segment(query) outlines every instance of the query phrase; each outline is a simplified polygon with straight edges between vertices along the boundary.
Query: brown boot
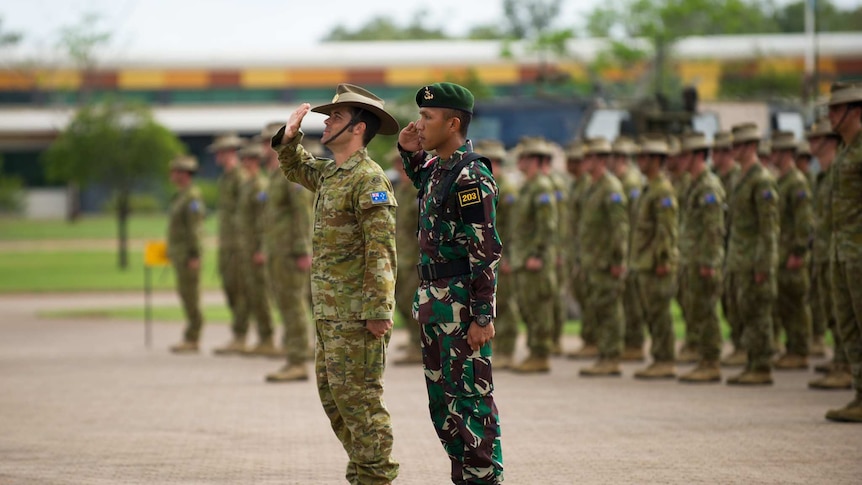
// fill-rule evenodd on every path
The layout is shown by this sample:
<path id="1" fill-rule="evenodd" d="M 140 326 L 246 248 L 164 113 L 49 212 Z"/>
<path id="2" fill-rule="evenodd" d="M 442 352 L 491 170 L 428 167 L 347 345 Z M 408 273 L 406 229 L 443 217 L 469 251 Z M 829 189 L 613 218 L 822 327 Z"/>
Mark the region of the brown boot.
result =
<path id="1" fill-rule="evenodd" d="M 513 358 L 511 354 L 497 354 L 492 357 L 492 369 L 497 370 L 507 370 L 513 368 Z"/>
<path id="2" fill-rule="evenodd" d="M 862 392 L 857 392 L 856 398 L 843 408 L 835 410 L 829 410 L 825 416 L 827 420 L 841 422 L 862 422 Z"/>
<path id="3" fill-rule="evenodd" d="M 741 349 L 736 349 L 735 351 L 726 357 L 721 360 L 721 366 L 728 367 L 742 367 L 747 365 L 748 359 L 747 352 Z"/>
<path id="4" fill-rule="evenodd" d="M 214 354 L 219 356 L 232 355 L 238 355 L 244 353 L 246 349 L 244 338 L 234 338 L 231 342 L 221 347 L 214 349 Z"/>
<path id="5" fill-rule="evenodd" d="M 835 365 L 838 365 L 832 362 L 828 362 L 823 364 L 819 364 L 814 367 L 815 372 L 825 374 L 827 374 L 833 371 Z"/>
<path id="6" fill-rule="evenodd" d="M 520 364 L 512 368 L 512 371 L 516 373 L 546 373 L 550 371 L 549 357 L 545 356 L 541 357 L 537 356 L 530 356 Z"/>
<path id="7" fill-rule="evenodd" d="M 685 383 L 721 383 L 721 375 L 719 363 L 716 361 L 701 361 L 694 370 L 679 377 L 679 381 Z"/>
<path id="8" fill-rule="evenodd" d="M 832 371 L 823 377 L 809 382 L 808 387 L 812 389 L 825 390 L 843 390 L 852 388 L 852 375 L 849 370 L 849 365 L 845 364 L 835 364 Z"/>
<path id="9" fill-rule="evenodd" d="M 189 341 L 184 341 L 170 347 L 170 352 L 177 354 L 193 354 L 199 352 L 199 347 L 197 342 Z"/>
<path id="10" fill-rule="evenodd" d="M 619 361 L 616 359 L 600 359 L 590 367 L 580 369 L 579 375 L 587 377 L 617 377 L 622 375 L 619 365 Z"/>
<path id="11" fill-rule="evenodd" d="M 252 348 L 246 350 L 242 355 L 248 356 L 279 357 L 286 357 L 286 354 L 284 350 L 280 349 L 274 345 L 272 339 L 264 339 Z"/>
<path id="12" fill-rule="evenodd" d="M 761 386 L 772 385 L 773 381 L 769 370 L 746 370 L 738 375 L 727 379 L 727 385 L 752 386 Z"/>
<path id="13" fill-rule="evenodd" d="M 598 357 L 599 353 L 598 347 L 596 345 L 586 344 L 580 349 L 572 353 L 568 354 L 568 359 L 579 360 L 583 360 L 594 359 Z"/>
<path id="14" fill-rule="evenodd" d="M 650 380 L 667 379 L 671 379 L 676 377 L 676 372 L 674 364 L 671 362 L 655 362 L 644 369 L 635 372 L 634 377 L 638 379 Z"/>
<path id="15" fill-rule="evenodd" d="M 808 357 L 795 354 L 787 353 L 777 359 L 773 364 L 773 368 L 777 370 L 808 370 Z"/>
<path id="16" fill-rule="evenodd" d="M 821 334 L 817 336 L 813 336 L 810 346 L 810 350 L 809 355 L 812 357 L 819 358 L 826 357 L 826 346 L 824 342 L 824 338 Z"/>
<path id="17" fill-rule="evenodd" d="M 551 352 L 551 356 L 555 357 L 559 357 L 564 355 L 564 352 L 562 346 L 560 342 L 555 342 L 552 346 Z"/>
<path id="18" fill-rule="evenodd" d="M 415 347 L 411 346 L 406 350 L 404 355 L 400 358 L 392 362 L 396 365 L 411 365 L 422 364 L 423 361 L 421 349 L 419 347 Z"/>
<path id="19" fill-rule="evenodd" d="M 275 372 L 267 374 L 265 378 L 265 382 L 275 383 L 295 381 L 301 381 L 308 380 L 309 376 L 305 364 L 287 364 L 279 370 Z"/>
<path id="20" fill-rule="evenodd" d="M 700 361 L 701 357 L 699 352 L 694 348 L 688 345 L 684 345 L 680 350 L 676 358 L 676 363 L 681 364 L 695 363 Z"/>
<path id="21" fill-rule="evenodd" d="M 645 359 L 645 355 L 642 347 L 625 347 L 619 359 L 624 362 L 643 362 Z"/>

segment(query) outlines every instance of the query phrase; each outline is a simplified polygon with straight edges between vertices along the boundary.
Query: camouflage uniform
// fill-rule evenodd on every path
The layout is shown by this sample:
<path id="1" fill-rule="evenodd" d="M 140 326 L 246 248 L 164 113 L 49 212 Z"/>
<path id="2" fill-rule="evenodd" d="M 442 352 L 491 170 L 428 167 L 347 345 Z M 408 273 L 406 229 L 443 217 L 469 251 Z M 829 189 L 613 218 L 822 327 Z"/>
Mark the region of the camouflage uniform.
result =
<path id="1" fill-rule="evenodd" d="M 309 330 L 311 325 L 308 298 L 310 279 L 310 271 L 298 269 L 296 262 L 297 258 L 311 255 L 312 201 L 311 194 L 300 185 L 287 180 L 279 170 L 272 170 L 269 176 L 267 202 L 264 211 L 265 230 L 264 243 L 267 255 L 268 273 L 274 299 L 284 325 L 282 344 L 287 354 L 287 359 L 290 364 L 302 364 L 308 360 Z"/>
<path id="2" fill-rule="evenodd" d="M 624 345 L 626 349 L 642 349 L 645 340 L 643 315 L 635 279 L 635 272 L 629 272 L 626 276 L 623 297 L 623 303 L 625 318 Z M 624 175 L 620 180 L 627 198 L 629 224 L 631 228 L 635 228 L 637 213 L 636 208 L 644 187 L 643 178 L 639 170 L 630 163 Z M 634 232 L 630 230 L 629 243 L 630 250 Z M 629 261 L 633 252 L 629 251 Z"/>
<path id="3" fill-rule="evenodd" d="M 313 254 L 311 274 L 312 284 L 313 316 L 316 322 L 315 369 L 319 396 L 332 427 L 348 455 L 347 478 L 350 483 L 389 483 L 397 476 L 399 467 L 391 457 L 393 439 L 390 415 L 383 400 L 383 373 L 390 332 L 378 340 L 365 328 L 366 320 L 391 319 L 394 311 L 394 290 L 397 266 L 395 242 L 395 201 L 391 184 L 380 167 L 369 158 L 365 148 L 356 152 L 340 165 L 329 159 L 316 159 L 300 145 L 302 133 L 282 145 L 278 145 L 284 134 L 283 127 L 273 138 L 273 146 L 279 154 L 280 168 L 287 179 L 300 184 L 315 194 L 312 242 Z"/>
<path id="4" fill-rule="evenodd" d="M 686 329 L 683 350 L 686 351 L 696 347 L 698 341 L 697 328 L 690 324 L 691 320 L 687 315 L 683 303 L 685 297 L 684 293 L 688 290 L 681 285 L 677 285 L 675 297 L 680 307 Z M 674 192 L 676 200 L 680 201 L 684 200 L 692 181 L 690 173 L 686 171 L 678 176 L 671 175 L 671 182 Z M 679 282 L 682 277 L 682 267 L 677 268 L 676 282 Z M 678 223 L 683 216 L 682 210 L 678 210 Z"/>
<path id="5" fill-rule="evenodd" d="M 571 253 L 568 259 L 572 271 L 569 278 L 572 295 L 581 307 L 581 331 L 580 336 L 584 346 L 596 346 L 596 322 L 584 319 L 584 312 L 587 290 L 585 286 L 585 276 L 581 268 L 581 237 L 579 232 L 580 222 L 584 202 L 591 186 L 590 176 L 586 173 L 573 181 L 570 191 L 568 218 L 568 231 L 570 242 L 566 245 Z"/>
<path id="6" fill-rule="evenodd" d="M 202 255 L 203 225 L 205 214 L 205 208 L 200 191 L 196 186 L 190 185 L 175 195 L 171 203 L 169 214 L 168 237 L 168 255 L 175 272 L 178 291 L 186 318 L 187 326 L 184 335 L 184 342 L 198 342 L 203 324 L 203 319 L 200 307 L 200 268 L 192 269 L 188 267 L 189 260 L 200 259 Z"/>
<path id="7" fill-rule="evenodd" d="M 552 172 L 548 177 L 553 187 L 556 201 L 556 208 L 557 218 L 555 226 L 555 235 L 556 261 L 553 263 L 555 267 L 556 293 L 552 296 L 553 308 L 552 312 L 553 318 L 552 338 L 553 350 L 556 354 L 562 353 L 561 340 L 567 316 L 566 295 L 568 291 L 568 284 L 569 275 L 567 254 L 562 249 L 568 240 L 567 224 L 568 216 L 567 212 L 569 195 L 568 190 L 569 185 L 568 178 L 560 173 Z"/>
<path id="8" fill-rule="evenodd" d="M 729 288 L 730 279 L 726 270 L 726 265 L 723 265 L 724 275 L 721 296 L 721 303 L 724 314 L 730 328 L 730 338 L 735 351 L 740 351 L 744 348 L 741 342 L 742 328 L 742 323 L 733 319 L 731 315 L 736 315 L 736 312 L 730 308 L 734 301 L 731 297 L 731 292 Z M 725 241 L 724 245 L 725 251 L 725 258 L 729 240 L 729 235 L 732 216 L 728 209 L 729 201 L 741 176 L 741 172 L 738 164 L 734 162 L 731 169 L 724 174 L 720 174 L 719 177 L 726 197 L 725 210 Z"/>
<path id="9" fill-rule="evenodd" d="M 469 260 L 469 272 L 431 281 L 421 280 L 412 311 L 422 327 L 423 362 L 432 423 L 451 461 L 453 482 L 496 483 L 502 480 L 503 469 L 498 411 L 494 401 L 490 342 L 474 352 L 468 344 L 466 337 L 473 318 L 478 315 L 494 316 L 496 275 L 502 249 L 495 225 L 498 190 L 492 175 L 482 161 L 473 161 L 460 172 L 445 197 L 442 220 L 437 220 L 435 188 L 471 148 L 466 144 L 458 148 L 448 160 L 426 159 L 426 153 L 421 150 L 415 153 L 401 152 L 407 175 L 423 193 L 420 203 L 419 233 L 420 265 L 430 265 Z M 462 196 L 473 195 L 479 202 L 462 204 Z"/>
<path id="10" fill-rule="evenodd" d="M 496 317 L 494 322 L 496 333 L 493 343 L 493 350 L 496 357 L 504 356 L 511 357 L 514 353 L 518 331 L 519 318 L 515 298 L 515 276 L 514 272 L 507 274 L 500 271 L 497 278 L 496 307 Z M 511 267 L 512 243 L 515 236 L 514 212 L 518 198 L 517 192 L 504 173 L 494 174 L 499 192 L 499 201 L 496 212 L 497 231 L 503 246 L 501 261 L 507 261 Z"/>
<path id="11" fill-rule="evenodd" d="M 249 311 L 255 317 L 259 341 L 263 343 L 272 342 L 272 333 L 271 316 L 267 291 L 265 267 L 254 262 L 254 254 L 263 252 L 264 217 L 263 212 L 268 197 L 267 192 L 268 181 L 262 172 L 255 176 L 249 176 L 240 188 L 236 226 L 240 234 L 239 257 L 244 280 L 245 295 Z M 240 327 L 239 335 L 245 335 L 248 329 L 247 322 L 245 326 Z"/>
<path id="12" fill-rule="evenodd" d="M 218 266 L 227 302 L 232 314 L 232 332 L 235 339 L 244 340 L 247 333 L 249 313 L 244 280 L 239 259 L 240 239 L 240 234 L 237 215 L 239 206 L 240 188 L 244 183 L 246 176 L 242 168 L 237 166 L 232 169 L 223 173 L 219 179 L 218 186 L 219 201 L 218 212 L 218 237 L 219 241 Z"/>
<path id="13" fill-rule="evenodd" d="M 398 263 L 398 267 L 402 269 L 397 275 L 395 290 L 396 306 L 402 317 L 409 334 L 408 347 L 408 355 L 420 355 L 420 327 L 418 323 L 413 317 L 412 308 L 419 282 L 418 272 L 414 269 L 418 263 L 419 251 L 416 233 L 418 225 L 418 210 L 417 191 L 410 180 L 401 179 L 395 187 L 396 200 L 401 201 L 396 210 L 396 239 Z"/>

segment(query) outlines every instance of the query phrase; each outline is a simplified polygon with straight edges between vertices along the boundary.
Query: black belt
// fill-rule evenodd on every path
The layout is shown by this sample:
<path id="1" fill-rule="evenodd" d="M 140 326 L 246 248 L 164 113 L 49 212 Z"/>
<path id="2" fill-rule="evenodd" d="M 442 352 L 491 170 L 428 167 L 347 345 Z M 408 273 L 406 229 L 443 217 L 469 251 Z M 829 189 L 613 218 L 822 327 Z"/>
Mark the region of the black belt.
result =
<path id="1" fill-rule="evenodd" d="M 417 268 L 420 280 L 425 281 L 431 281 L 471 273 L 470 263 L 468 258 L 461 258 L 463 259 L 454 260 L 442 263 L 422 264 L 417 265 Z"/>

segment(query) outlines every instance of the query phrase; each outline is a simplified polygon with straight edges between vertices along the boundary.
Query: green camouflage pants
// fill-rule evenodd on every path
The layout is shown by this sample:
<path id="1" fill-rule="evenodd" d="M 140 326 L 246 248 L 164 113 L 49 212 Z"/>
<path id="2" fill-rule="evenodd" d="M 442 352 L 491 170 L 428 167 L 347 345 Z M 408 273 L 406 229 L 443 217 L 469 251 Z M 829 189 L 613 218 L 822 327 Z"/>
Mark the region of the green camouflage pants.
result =
<path id="1" fill-rule="evenodd" d="M 753 271 L 731 271 L 728 276 L 729 281 L 728 290 L 733 301 L 732 308 L 734 310 L 733 319 L 742 323 L 742 329 L 741 344 L 748 354 L 748 370 L 762 371 L 771 369 L 771 358 L 773 353 L 772 314 L 772 308 L 777 295 L 777 285 L 774 275 L 770 275 L 764 283 L 756 284 Z"/>
<path id="2" fill-rule="evenodd" d="M 854 388 L 857 392 L 862 392 L 862 287 L 859 283 L 859 278 L 862 273 L 862 261 L 836 262 L 832 263 L 833 303 L 837 327 L 841 336 L 846 357 L 851 369 Z"/>
<path id="3" fill-rule="evenodd" d="M 833 337 L 834 345 L 833 362 L 837 364 L 847 364 L 847 359 L 841 336 L 841 332 L 837 329 L 833 305 L 831 267 L 829 263 L 819 263 L 814 265 L 813 270 L 817 276 L 815 280 L 818 287 L 818 295 L 821 299 L 820 308 L 823 313 L 823 318 Z"/>
<path id="4" fill-rule="evenodd" d="M 240 260 L 237 246 L 220 246 L 218 254 L 218 267 L 223 289 L 232 317 L 232 330 L 234 337 L 244 339 L 247 334 L 249 313 L 244 290 L 245 283 L 240 268 Z"/>
<path id="5" fill-rule="evenodd" d="M 296 257 L 282 252 L 269 253 L 268 262 L 268 271 L 271 284 L 272 294 L 282 319 L 284 327 L 282 343 L 287 355 L 287 361 L 292 364 L 300 364 L 308 361 L 309 335 L 309 330 L 311 326 L 310 311 L 308 304 L 308 297 L 310 272 L 300 270 L 296 265 Z"/>
<path id="6" fill-rule="evenodd" d="M 453 483 L 496 484 L 503 481 L 503 468 L 498 411 L 493 398 L 493 383 L 491 363 L 491 345 L 487 344 L 475 352 L 467 345 L 467 332 L 471 323 L 446 323 L 422 326 L 422 350 L 425 379 L 429 400 L 429 409 L 433 426 L 451 462 L 451 477 Z"/>
<path id="7" fill-rule="evenodd" d="M 552 345 L 554 318 L 554 299 L 557 294 L 555 276 L 553 269 L 545 268 L 539 271 L 520 270 L 515 273 L 517 293 L 517 303 L 527 328 L 527 344 L 531 356 L 542 357 L 547 357 L 550 353 Z"/>
<path id="8" fill-rule="evenodd" d="M 253 261 L 253 253 L 241 252 L 241 270 L 243 274 L 245 295 L 249 313 L 256 319 L 259 341 L 271 340 L 273 332 L 272 328 L 270 307 L 267 287 L 265 266 L 257 264 Z M 247 331 L 247 326 L 242 331 L 243 336 Z"/>
<path id="9" fill-rule="evenodd" d="M 680 286 L 685 286 L 686 290 L 683 294 L 685 299 L 683 303 L 687 317 L 698 330 L 698 341 L 694 344 L 704 361 L 718 361 L 720 357 L 722 340 L 719 320 L 716 307 L 722 287 L 722 273 L 718 269 L 712 277 L 703 277 L 700 273 L 700 267 L 696 265 L 685 265 L 680 273 L 681 277 Z"/>
<path id="10" fill-rule="evenodd" d="M 661 277 L 652 272 L 640 272 L 636 273 L 637 287 L 645 324 L 650 333 L 651 341 L 651 352 L 654 362 L 673 362 L 675 358 L 675 339 L 671 309 L 671 301 L 674 295 L 678 295 L 676 280 L 677 274 L 672 273 Z"/>
<path id="11" fill-rule="evenodd" d="M 590 271 L 585 274 L 584 281 L 584 288 L 585 292 L 582 307 L 584 323 L 595 326 L 596 343 L 601 358 L 610 359 L 618 358 L 622 350 L 622 343 L 624 327 L 624 318 L 622 302 L 622 294 L 624 286 L 624 280 L 612 276 L 608 271 Z"/>
<path id="12" fill-rule="evenodd" d="M 396 279 L 395 296 L 396 310 L 400 313 L 409 335 L 408 340 L 408 344 L 411 349 L 418 351 L 420 344 L 420 327 L 417 321 L 413 318 L 412 311 L 413 301 L 419 285 L 419 277 L 414 265 L 404 266 L 399 265 L 399 270 Z"/>
<path id="13" fill-rule="evenodd" d="M 780 268 L 777 275 L 778 295 L 773 311 L 773 323 L 776 333 L 779 328 L 783 329 L 786 335 L 786 350 L 788 354 L 808 356 L 810 351 L 811 329 L 811 309 L 809 305 L 810 280 L 807 266 L 796 270 L 790 270 L 786 268 Z"/>
<path id="14" fill-rule="evenodd" d="M 586 299 L 587 291 L 585 282 L 586 278 L 585 274 L 583 270 L 577 270 L 572 273 L 570 280 L 570 291 L 580 307 L 581 313 L 581 327 L 580 336 L 584 345 L 597 345 L 597 340 L 595 322 L 585 318 Z"/>
<path id="15" fill-rule="evenodd" d="M 735 300 L 732 296 L 732 289 L 730 285 L 731 278 L 726 273 L 722 284 L 721 303 L 722 309 L 730 330 L 730 338 L 735 351 L 745 349 L 741 343 L 742 329 L 742 325 L 738 319 L 738 312 L 735 307 Z"/>
<path id="16" fill-rule="evenodd" d="M 697 326 L 697 322 L 692 320 L 688 314 L 684 302 L 687 297 L 686 293 L 689 289 L 678 284 L 675 296 L 681 312 L 685 327 L 684 346 L 691 348 L 696 348 L 699 341 L 699 329 Z M 681 281 L 682 277 L 682 268 L 679 268 L 677 275 L 676 281 Z"/>
<path id="17" fill-rule="evenodd" d="M 175 274 L 177 291 L 181 301 L 187 324 L 184 334 L 184 340 L 188 342 L 198 342 L 201 332 L 203 324 L 203 317 L 200 308 L 200 268 L 196 269 L 189 269 L 186 260 L 182 262 L 175 262 L 173 266 Z"/>
<path id="18" fill-rule="evenodd" d="M 634 274 L 630 272 L 626 277 L 623 293 L 623 304 L 625 319 L 624 343 L 626 348 L 642 348 L 645 340 L 644 330 L 643 315 Z"/>
<path id="19" fill-rule="evenodd" d="M 809 268 L 810 274 L 810 286 L 809 299 L 811 311 L 812 331 L 812 337 L 819 338 L 823 338 L 828 327 L 828 318 L 825 310 L 823 306 L 823 299 L 821 296 L 821 287 L 820 280 L 823 276 L 819 272 L 818 263 L 812 263 Z"/>
<path id="20" fill-rule="evenodd" d="M 513 273 L 505 274 L 501 271 L 498 276 L 497 282 L 496 301 L 496 316 L 494 322 L 496 334 L 492 342 L 494 353 L 498 355 L 512 356 L 515 349 L 518 332 L 518 313 L 514 295 L 515 277 Z"/>
<path id="21" fill-rule="evenodd" d="M 559 346 L 560 344 L 566 320 L 567 314 L 566 296 L 568 292 L 568 275 L 566 274 L 564 261 L 560 260 L 556 269 L 556 283 L 557 289 L 556 294 L 552 297 L 553 303 L 553 317 L 552 342 L 555 347 Z"/>
<path id="22" fill-rule="evenodd" d="M 350 484 L 386 484 L 398 477 L 399 464 L 392 459 L 393 436 L 390 416 L 383 399 L 383 374 L 385 366 L 386 350 L 391 332 L 379 340 L 366 330 L 364 321 L 338 321 L 316 320 L 316 335 L 315 369 L 319 396 L 324 410 L 335 434 L 342 444 L 349 458 L 345 477 Z"/>

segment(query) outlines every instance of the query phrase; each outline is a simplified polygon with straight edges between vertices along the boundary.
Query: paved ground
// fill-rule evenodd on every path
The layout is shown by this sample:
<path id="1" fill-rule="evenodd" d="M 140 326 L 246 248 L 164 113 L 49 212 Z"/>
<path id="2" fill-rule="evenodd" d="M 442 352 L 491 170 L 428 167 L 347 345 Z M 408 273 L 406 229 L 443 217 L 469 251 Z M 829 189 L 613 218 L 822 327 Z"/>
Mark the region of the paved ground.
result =
<path id="1" fill-rule="evenodd" d="M 153 349 L 143 346 L 143 323 L 128 321 L 45 320 L 34 317 L 37 310 L 141 303 L 141 295 L 0 296 L 0 484 L 342 484 L 346 455 L 328 427 L 312 381 L 284 386 L 264 384 L 262 376 L 280 365 L 279 361 L 260 359 L 170 355 L 165 348 L 180 337 L 178 324 L 155 324 Z M 623 379 L 589 380 L 576 376 L 581 363 L 557 360 L 550 376 L 526 377 L 499 372 L 495 377 L 502 422 L 507 484 L 721 483 L 859 483 L 862 472 L 862 426 L 827 423 L 823 412 L 851 400 L 851 392 L 816 392 L 805 389 L 812 373 L 779 373 L 775 387 L 743 390 L 722 385 L 691 387 L 672 382 L 644 383 L 630 378 L 637 365 L 626 365 Z M 423 382 L 420 367 L 389 367 L 386 376 L 386 399 L 392 414 L 395 433 L 395 457 L 403 466 L 397 484 L 448 484 L 448 464 L 427 417 Z M 203 344 L 207 350 L 228 340 L 228 327 L 218 324 L 207 329 Z M 391 355 L 406 336 L 398 331 L 392 340 Z M 174 296 L 161 293 L 155 301 L 174 305 Z M 219 302 L 218 294 L 208 294 L 206 299 Z"/>

